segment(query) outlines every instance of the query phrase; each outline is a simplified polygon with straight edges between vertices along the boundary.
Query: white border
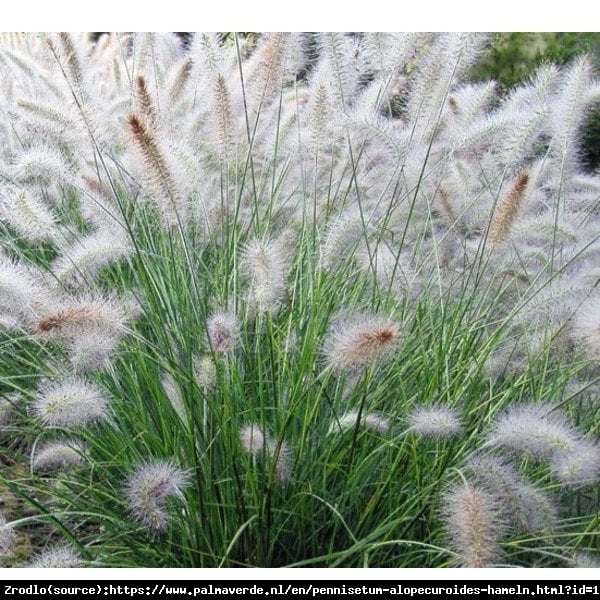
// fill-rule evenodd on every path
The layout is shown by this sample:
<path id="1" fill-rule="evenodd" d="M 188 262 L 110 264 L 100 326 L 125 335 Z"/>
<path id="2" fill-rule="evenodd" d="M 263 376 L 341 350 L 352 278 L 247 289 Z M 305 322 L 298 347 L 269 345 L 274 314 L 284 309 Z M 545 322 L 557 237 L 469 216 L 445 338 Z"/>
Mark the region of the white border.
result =
<path id="1" fill-rule="evenodd" d="M 73 0 L 25 0 L 21 2 L 9 2 L 3 9 L 2 28 L 11 31 L 89 31 L 187 31 L 191 30 L 214 31 L 439 31 L 588 31 L 595 21 L 592 5 L 582 0 L 571 0 L 567 3 L 548 4 L 539 0 L 503 0 L 491 2 L 476 2 L 472 0 L 426 0 L 422 2 L 390 2 L 381 0 L 330 2 L 323 0 L 231 0 L 222 3 L 197 0 L 168 0 L 160 3 L 147 0 L 143 3 L 120 0 L 91 0 L 82 2 Z"/>

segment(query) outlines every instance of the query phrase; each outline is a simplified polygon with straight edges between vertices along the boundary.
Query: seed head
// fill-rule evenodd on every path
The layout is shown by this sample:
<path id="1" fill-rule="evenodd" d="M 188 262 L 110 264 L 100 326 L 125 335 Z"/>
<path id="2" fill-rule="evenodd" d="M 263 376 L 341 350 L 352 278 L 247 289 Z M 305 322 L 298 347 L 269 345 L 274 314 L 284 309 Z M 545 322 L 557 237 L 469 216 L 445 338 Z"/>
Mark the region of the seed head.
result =
<path id="1" fill-rule="evenodd" d="M 410 429 L 416 433 L 426 437 L 443 438 L 458 434 L 463 429 L 458 415 L 455 410 L 441 406 L 432 406 L 430 407 L 415 407 L 408 416 L 408 421 Z"/>
<path id="2" fill-rule="evenodd" d="M 2 513 L 0 513 L 0 553 L 6 553 L 10 548 L 16 539 L 16 535 L 13 528 L 8 523 L 6 519 Z"/>
<path id="3" fill-rule="evenodd" d="M 277 441 L 269 439 L 268 444 L 268 451 L 275 463 L 275 474 L 278 480 L 283 483 L 289 481 L 291 474 L 291 450 L 288 443 L 284 441 L 278 443 Z"/>
<path id="4" fill-rule="evenodd" d="M 575 553 L 570 561 L 571 565 L 576 568 L 600 569 L 600 558 L 597 554 L 593 554 L 589 552 L 580 551 Z"/>
<path id="5" fill-rule="evenodd" d="M 456 552 L 459 566 L 467 568 L 475 568 L 490 567 L 498 557 L 499 553 L 498 543 L 504 535 L 505 527 L 500 517 L 500 511 L 495 501 L 485 492 L 473 486 L 461 484 L 447 492 L 443 500 L 443 515 L 445 519 L 445 528 L 450 546 Z"/>
<path id="6" fill-rule="evenodd" d="M 157 110 L 156 110 L 154 101 L 149 91 L 145 77 L 142 75 L 138 75 L 135 79 L 135 83 L 134 100 L 135 106 L 139 113 L 143 116 L 150 127 L 155 129 L 159 122 Z"/>
<path id="7" fill-rule="evenodd" d="M 93 333 L 113 334 L 118 337 L 124 333 L 127 316 L 123 306 L 113 300 L 101 298 L 99 299 L 67 300 L 58 308 L 41 316 L 36 323 L 36 332 L 41 335 L 72 339 L 78 336 L 87 336 Z"/>
<path id="8" fill-rule="evenodd" d="M 500 447 L 513 452 L 528 454 L 539 459 L 550 458 L 557 452 L 567 452 L 574 449 L 578 437 L 576 432 L 569 425 L 563 413 L 556 411 L 552 405 L 546 404 L 528 404 L 509 408 L 506 412 L 497 418 L 488 439 L 488 445 Z"/>
<path id="9" fill-rule="evenodd" d="M 46 444 L 36 451 L 32 461 L 32 468 L 34 472 L 45 472 L 57 469 L 64 469 L 73 466 L 81 465 L 84 461 L 83 456 L 86 449 L 81 442 L 75 441 L 62 442 L 59 441 Z"/>
<path id="10" fill-rule="evenodd" d="M 5 397 L 0 397 L 0 432 L 2 428 L 10 424 L 13 419 L 16 405 L 19 401 L 19 397 L 18 394 L 10 394 Z"/>
<path id="11" fill-rule="evenodd" d="M 361 418 L 360 425 L 365 428 L 380 434 L 385 434 L 389 429 L 390 425 L 389 421 L 380 414 L 376 412 L 368 412 L 362 414 Z M 345 413 L 338 419 L 334 419 L 331 424 L 328 433 L 343 433 L 356 427 L 359 416 L 359 411 L 350 411 Z"/>
<path id="12" fill-rule="evenodd" d="M 199 388 L 206 393 L 214 389 L 216 382 L 216 369 L 212 356 L 205 355 L 196 359 L 194 363 L 194 378 Z"/>
<path id="13" fill-rule="evenodd" d="M 298 349 L 299 343 L 298 336 L 295 331 L 291 330 L 284 338 L 281 343 L 281 350 L 286 354 L 290 354 Z"/>
<path id="14" fill-rule="evenodd" d="M 105 370 L 110 367 L 112 356 L 118 344 L 118 338 L 110 332 L 105 332 L 97 331 L 84 336 L 77 336 L 72 339 L 68 347 L 68 351 L 69 359 L 76 373 L 84 373 L 94 371 Z"/>
<path id="15" fill-rule="evenodd" d="M 489 234 L 489 238 L 490 242 L 495 243 L 501 241 L 508 233 L 520 210 L 523 197 L 529 181 L 529 174 L 525 172 L 518 175 L 512 183 L 507 193 L 499 202 L 495 210 L 490 223 Z"/>
<path id="16" fill-rule="evenodd" d="M 86 193 L 81 196 L 81 212 L 84 219 L 88 222 L 92 224 L 98 229 L 103 229 L 114 228 L 117 223 L 120 210 L 110 187 L 98 179 L 98 175 L 85 173 L 80 176 Z"/>
<path id="17" fill-rule="evenodd" d="M 575 339 L 583 344 L 586 352 L 589 358 L 596 363 L 600 362 L 600 296 L 588 301 L 582 306 L 573 319 L 572 329 Z"/>
<path id="18" fill-rule="evenodd" d="M 272 436 L 264 432 L 257 424 L 248 424 L 241 427 L 239 433 L 240 441 L 245 452 L 256 459 L 266 456 L 275 461 L 275 472 L 277 479 L 283 483 L 289 480 L 291 472 L 291 451 L 288 442 L 273 439 Z"/>
<path id="19" fill-rule="evenodd" d="M 257 424 L 248 424 L 241 427 L 239 434 L 242 446 L 245 452 L 253 456 L 261 456 L 264 452 L 266 448 L 268 438 L 265 435 L 262 429 Z"/>
<path id="20" fill-rule="evenodd" d="M 76 42 L 72 34 L 64 32 L 51 34 L 46 41 L 50 50 L 60 65 L 63 72 L 68 81 L 70 86 L 78 96 L 84 94 L 85 77 L 81 59 L 79 46 Z"/>
<path id="21" fill-rule="evenodd" d="M 23 325 L 22 321 L 17 317 L 4 313 L 0 313 L 0 329 L 12 332 L 22 329 Z"/>
<path id="22" fill-rule="evenodd" d="M 39 306 L 43 305 L 43 301 L 48 295 L 38 281 L 33 271 L 16 262 L 7 259 L 0 255 L 0 311 L 8 313 L 7 316 L 18 317 L 28 316 Z"/>
<path id="23" fill-rule="evenodd" d="M 233 119 L 231 107 L 230 95 L 225 78 L 219 73 L 216 77 L 213 86 L 212 102 L 213 108 L 212 114 L 216 117 L 214 121 L 215 125 L 214 130 L 216 146 L 217 151 L 221 160 L 225 161 L 230 155 L 235 143 L 234 138 L 234 134 Z"/>
<path id="24" fill-rule="evenodd" d="M 18 157 L 14 166 L 15 177 L 18 182 L 25 185 L 36 185 L 49 186 L 58 181 L 67 183 L 71 182 L 72 176 L 63 156 L 58 151 L 42 145 L 34 145 L 21 153 Z"/>
<path id="25" fill-rule="evenodd" d="M 76 287 L 94 279 L 103 268 L 129 256 L 133 253 L 133 248 L 127 239 L 118 232 L 106 230 L 99 230 L 77 241 L 72 245 L 64 250 L 64 254 L 53 263 L 52 269 L 58 279 L 66 285 Z"/>
<path id="26" fill-rule="evenodd" d="M 351 210 L 345 211 L 331 220 L 326 232 L 324 241 L 321 246 L 320 251 L 320 265 L 323 270 L 328 272 L 333 270 L 338 264 L 348 256 L 354 253 L 359 243 L 365 236 L 365 228 L 364 217 L 359 210 Z"/>
<path id="27" fill-rule="evenodd" d="M 241 267 L 249 285 L 247 300 L 249 308 L 255 313 L 266 313 L 276 314 L 281 307 L 286 294 L 287 256 L 285 240 L 262 240 L 256 239 L 247 244 L 244 249 L 240 262 Z"/>
<path id="28" fill-rule="evenodd" d="M 236 319 L 232 313 L 226 312 L 216 312 L 211 315 L 207 322 L 207 327 L 210 344 L 213 351 L 218 354 L 224 354 L 232 352 L 235 348 L 238 334 L 238 327 Z"/>
<path id="29" fill-rule="evenodd" d="M 58 237 L 58 229 L 55 216 L 42 199 L 34 195 L 31 189 L 25 187 L 20 189 L 10 187 L 5 194 L 0 194 L 0 210 L 3 218 L 17 231 L 24 237 L 34 243 L 42 241 L 51 241 Z"/>
<path id="30" fill-rule="evenodd" d="M 137 160 L 138 171 L 146 185 L 148 191 L 162 214 L 164 225 L 168 227 L 176 226 L 185 220 L 186 211 L 185 194 L 173 163 L 169 150 L 163 147 L 162 140 L 149 125 L 141 115 L 131 113 L 127 118 L 127 123 Z"/>
<path id="31" fill-rule="evenodd" d="M 67 427 L 84 425 L 106 417 L 107 400 L 101 390 L 94 385 L 77 376 L 73 376 L 62 381 L 49 383 L 42 387 L 33 405 L 33 411 L 35 415 L 44 425 L 60 427 Z"/>
<path id="32" fill-rule="evenodd" d="M 67 545 L 63 545 L 44 549 L 43 551 L 32 558 L 25 566 L 29 568 L 77 568 L 83 566 L 83 562 L 80 556 L 76 554 L 72 547 Z"/>
<path id="33" fill-rule="evenodd" d="M 184 401 L 181 392 L 176 383 L 175 380 L 171 374 L 166 374 L 162 379 L 161 383 L 167 397 L 173 408 L 181 420 L 185 422 L 186 414 Z"/>
<path id="34" fill-rule="evenodd" d="M 170 461 L 157 460 L 140 465 L 129 478 L 126 485 L 125 496 L 129 510 L 133 517 L 143 525 L 156 532 L 163 531 L 167 528 L 169 517 L 166 507 L 166 501 L 168 497 L 174 497 L 183 500 L 183 490 L 187 484 L 187 474 L 182 470 L 174 466 Z"/>
<path id="35" fill-rule="evenodd" d="M 550 498 L 543 492 L 524 479 L 513 465 L 498 457 L 482 455 L 472 458 L 465 466 L 464 470 L 469 480 L 485 491 L 496 501 L 505 521 L 510 523 L 520 532 L 531 533 L 541 531 L 551 531 L 554 527 L 557 511 Z"/>
<path id="36" fill-rule="evenodd" d="M 334 372 L 354 371 L 367 366 L 373 362 L 382 360 L 392 352 L 398 340 L 398 326 L 392 321 L 384 317 L 359 313 L 354 313 L 347 315 L 338 315 L 326 336 L 323 346 L 323 355 L 326 363 Z"/>
<path id="37" fill-rule="evenodd" d="M 551 461 L 550 465 L 553 472 L 556 476 L 564 485 L 571 486 L 580 486 L 597 482 L 600 478 L 600 448 L 597 444 L 587 440 L 578 440 L 570 450 L 556 452 Z"/>

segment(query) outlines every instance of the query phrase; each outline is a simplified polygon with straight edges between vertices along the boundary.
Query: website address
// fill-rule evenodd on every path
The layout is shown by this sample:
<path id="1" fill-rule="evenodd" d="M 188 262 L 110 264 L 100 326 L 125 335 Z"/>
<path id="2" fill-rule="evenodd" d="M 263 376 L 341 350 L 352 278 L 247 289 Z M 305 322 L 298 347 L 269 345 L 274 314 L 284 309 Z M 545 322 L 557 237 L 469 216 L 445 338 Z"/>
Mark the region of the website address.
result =
<path id="1" fill-rule="evenodd" d="M 152 586 L 108 585 L 80 586 L 71 586 L 30 584 L 26 586 L 4 585 L 4 596 L 67 595 L 75 595 L 124 596 L 128 597 L 173 595 L 198 597 L 215 595 L 248 596 L 292 596 L 299 595 L 315 597 L 320 596 L 351 595 L 403 595 L 410 596 L 437 595 L 479 595 L 484 594 L 500 596 L 509 595 L 600 595 L 600 585 L 572 585 L 568 584 L 548 585 L 531 584 L 527 585 L 516 584 L 512 586 L 501 585 L 473 586 L 462 584 L 442 586 L 408 586 L 400 584 L 389 586 L 360 585 L 322 586 L 308 584 L 301 586 L 296 582 L 292 584 L 283 584 L 267 587 L 254 584 L 250 586 L 230 586 L 214 585 L 179 587 L 156 584 Z"/>

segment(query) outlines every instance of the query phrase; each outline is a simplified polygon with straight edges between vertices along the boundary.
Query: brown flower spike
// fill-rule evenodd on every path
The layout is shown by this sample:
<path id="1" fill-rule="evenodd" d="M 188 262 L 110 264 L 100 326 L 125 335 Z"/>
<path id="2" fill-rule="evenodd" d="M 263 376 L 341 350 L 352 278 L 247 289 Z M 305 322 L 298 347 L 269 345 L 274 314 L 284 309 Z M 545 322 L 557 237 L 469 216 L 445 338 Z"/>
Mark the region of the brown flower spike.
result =
<path id="1" fill-rule="evenodd" d="M 386 318 L 374 315 L 367 315 L 355 313 L 335 320 L 335 324 L 330 330 L 326 338 L 323 349 L 323 355 L 329 367 L 335 371 L 354 370 L 367 366 L 371 362 L 382 359 L 392 351 L 397 341 L 398 333 L 398 326 Z"/>
<path id="2" fill-rule="evenodd" d="M 520 209 L 525 190 L 529 181 L 529 174 L 525 172 L 518 175 L 513 182 L 508 192 L 497 205 L 491 219 L 488 238 L 491 243 L 494 244 L 500 241 L 506 236 Z"/>

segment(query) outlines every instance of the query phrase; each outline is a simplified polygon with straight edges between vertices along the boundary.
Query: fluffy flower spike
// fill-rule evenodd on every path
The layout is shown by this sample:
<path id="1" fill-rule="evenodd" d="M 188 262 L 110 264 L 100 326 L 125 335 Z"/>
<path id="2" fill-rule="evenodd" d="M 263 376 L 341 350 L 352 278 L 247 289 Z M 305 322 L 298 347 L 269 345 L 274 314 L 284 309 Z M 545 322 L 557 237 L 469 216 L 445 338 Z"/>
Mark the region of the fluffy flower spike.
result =
<path id="1" fill-rule="evenodd" d="M 368 315 L 360 313 L 353 313 L 346 315 L 338 315 L 328 333 L 323 344 L 323 356 L 326 363 L 334 372 L 354 371 L 385 358 L 393 351 L 398 341 L 399 328 L 397 324 L 389 319 L 378 315 Z"/>
<path id="2" fill-rule="evenodd" d="M 169 517 L 166 506 L 166 498 L 173 497 L 183 501 L 183 491 L 187 484 L 187 474 L 168 461 L 157 460 L 140 465 L 128 479 L 125 492 L 125 496 L 130 513 L 136 520 L 149 529 L 156 532 L 164 531 L 168 525 Z"/>

